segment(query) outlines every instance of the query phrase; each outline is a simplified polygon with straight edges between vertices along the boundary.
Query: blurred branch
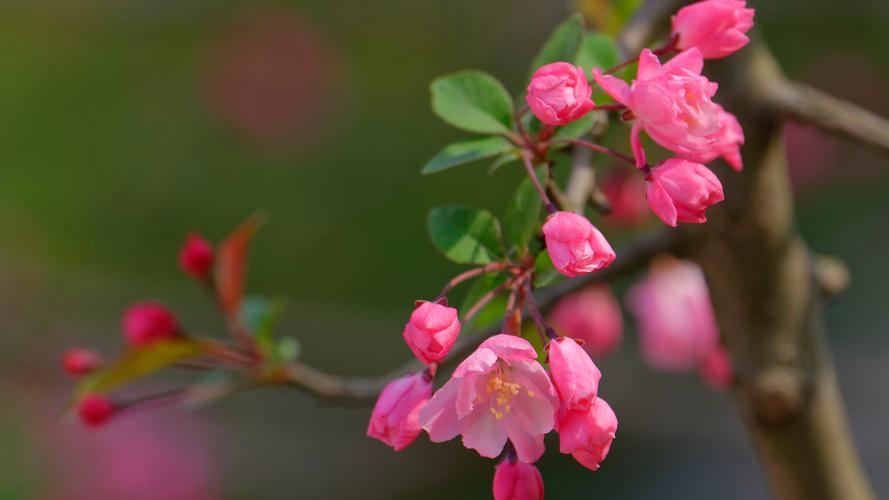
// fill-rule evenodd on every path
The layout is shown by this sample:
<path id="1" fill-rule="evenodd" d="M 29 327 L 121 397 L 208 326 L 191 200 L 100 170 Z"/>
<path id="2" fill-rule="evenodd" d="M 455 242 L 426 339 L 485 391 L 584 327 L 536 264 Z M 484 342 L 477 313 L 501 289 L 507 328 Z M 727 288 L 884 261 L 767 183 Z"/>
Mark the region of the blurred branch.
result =
<path id="1" fill-rule="evenodd" d="M 772 91 L 765 93 L 762 97 L 766 105 L 773 107 L 775 111 L 794 121 L 812 125 L 832 134 L 838 135 L 870 147 L 883 154 L 889 154 L 889 120 L 851 103 L 834 97 L 824 92 L 800 83 L 789 81 L 783 81 L 769 87 Z"/>
<path id="2" fill-rule="evenodd" d="M 319 398 L 339 402 L 371 403 L 391 380 L 422 369 L 424 365 L 413 359 L 387 375 L 375 377 L 352 377 L 331 374 L 302 363 L 293 363 L 287 366 L 286 384 L 304 391 Z M 662 253 L 682 251 L 677 231 L 668 230 L 646 238 L 636 240 L 617 252 L 618 257 L 611 266 L 600 271 L 566 281 L 542 290 L 535 299 L 542 309 L 548 308 L 563 296 L 595 283 L 607 283 L 628 275 L 646 266 L 656 256 Z M 499 332 L 498 326 L 464 333 L 440 366 L 444 368 L 454 365 L 472 351 L 486 338 Z"/>

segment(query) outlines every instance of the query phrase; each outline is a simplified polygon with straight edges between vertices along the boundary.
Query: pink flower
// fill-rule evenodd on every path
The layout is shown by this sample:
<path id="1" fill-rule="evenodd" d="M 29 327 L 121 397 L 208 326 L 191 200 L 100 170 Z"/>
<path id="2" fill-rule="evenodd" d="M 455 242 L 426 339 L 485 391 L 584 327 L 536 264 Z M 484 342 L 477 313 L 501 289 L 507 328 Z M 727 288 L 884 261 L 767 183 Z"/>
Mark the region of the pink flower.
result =
<path id="1" fill-rule="evenodd" d="M 746 8 L 746 0 L 706 0 L 682 7 L 672 19 L 672 35 L 678 37 L 677 48 L 683 50 L 695 47 L 700 50 L 704 57 L 710 59 L 726 57 L 745 46 L 750 40 L 745 34 L 753 25 L 754 9 Z"/>
<path id="2" fill-rule="evenodd" d="M 593 226 L 585 217 L 568 211 L 560 211 L 550 216 L 544 224 L 543 229 L 547 248 L 554 267 L 563 275 L 571 277 L 592 272 L 609 266 L 615 258 L 615 254 L 612 248 L 600 231 Z"/>
<path id="3" fill-rule="evenodd" d="M 621 340 L 623 327 L 621 311 L 618 302 L 606 286 L 592 286 L 562 298 L 556 304 L 549 320 L 563 336 L 583 340 L 582 348 L 594 357 L 600 358 L 612 353 Z"/>
<path id="4" fill-rule="evenodd" d="M 608 404 L 602 398 L 597 398 L 588 410 L 559 410 L 558 428 L 560 443 L 560 452 L 564 454 L 570 454 L 582 465 L 592 470 L 597 470 L 601 462 L 606 458 L 615 435 L 618 423 L 616 416 Z"/>
<path id="5" fill-rule="evenodd" d="M 495 471 L 493 482 L 494 500 L 542 500 L 544 496 L 544 485 L 540 472 L 534 465 L 517 461 L 511 461 L 507 459 L 498 464 Z"/>
<path id="6" fill-rule="evenodd" d="M 646 184 L 641 176 L 624 169 L 611 169 L 601 179 L 601 189 L 607 198 L 610 210 L 606 217 L 607 221 L 622 225 L 634 225 L 643 221 L 649 213 L 647 203 L 645 198 Z"/>
<path id="7" fill-rule="evenodd" d="M 724 347 L 717 345 L 704 356 L 698 368 L 699 373 L 702 379 L 711 387 L 718 390 L 726 389 L 731 384 L 733 377 L 733 372 L 730 359 L 727 352 Z"/>
<path id="8" fill-rule="evenodd" d="M 123 320 L 123 330 L 129 343 L 134 346 L 143 346 L 158 340 L 177 337 L 179 330 L 176 319 L 166 307 L 156 302 L 143 302 L 131 305 L 125 313 Z"/>
<path id="9" fill-rule="evenodd" d="M 384 388 L 377 401 L 371 416 L 366 436 L 377 439 L 390 446 L 396 451 L 400 451 L 412 443 L 421 432 L 418 417 L 421 408 L 427 403 L 432 393 L 432 384 L 430 379 L 422 372 L 409 375 L 392 381 Z"/>
<path id="10" fill-rule="evenodd" d="M 456 309 L 438 303 L 419 301 L 403 331 L 403 338 L 417 358 L 425 364 L 429 364 L 441 361 L 448 353 L 454 344 L 461 328 Z"/>
<path id="11" fill-rule="evenodd" d="M 710 206 L 724 200 L 722 185 L 716 175 L 703 165 L 676 158 L 665 161 L 653 169 L 648 177 L 647 197 L 651 209 L 665 224 L 675 227 L 678 222 L 693 223 L 702 223 L 706 221 L 705 211 Z"/>
<path id="12" fill-rule="evenodd" d="M 675 260 L 670 257 L 663 257 L 654 262 L 648 276 L 630 289 L 628 296 L 628 306 L 636 317 L 640 333 L 641 351 L 646 362 L 655 369 L 678 372 L 693 370 L 718 343 L 718 332 L 707 286 L 700 268 L 692 262 Z"/>
<path id="13" fill-rule="evenodd" d="M 75 348 L 64 351 L 62 358 L 62 365 L 64 370 L 69 374 L 75 376 L 82 376 L 91 372 L 101 365 L 103 361 L 101 355 L 97 352 L 91 349 Z"/>
<path id="14" fill-rule="evenodd" d="M 596 399 L 601 373 L 585 351 L 573 339 L 561 337 L 548 342 L 548 357 L 552 381 L 559 396 L 562 407 L 571 410 L 588 410 Z"/>
<path id="15" fill-rule="evenodd" d="M 486 340 L 457 367 L 449 381 L 438 391 L 420 412 L 419 421 L 433 442 L 445 442 L 462 433 L 464 446 L 475 450 L 482 456 L 495 459 L 501 452 L 508 438 L 512 443 L 521 462 L 534 463 L 544 452 L 544 435 L 552 430 L 558 401 L 548 375 L 536 359 L 536 352 L 529 342 L 519 337 L 507 334 L 499 334 Z"/>
<path id="16" fill-rule="evenodd" d="M 82 422 L 88 426 L 93 427 L 97 427 L 105 423 L 119 409 L 114 403 L 104 396 L 91 394 L 84 397 L 79 403 L 77 407 L 77 412 Z"/>
<path id="17" fill-rule="evenodd" d="M 701 163 L 707 163 L 720 156 L 736 171 L 742 170 L 743 164 L 740 152 L 740 148 L 745 142 L 744 132 L 736 117 L 719 106 L 719 115 L 720 129 L 710 137 L 714 140 L 711 150 L 705 154 L 694 154 L 686 155 L 686 158 Z"/>
<path id="18" fill-rule="evenodd" d="M 637 167 L 644 165 L 644 155 L 639 144 L 640 127 L 658 144 L 681 155 L 695 155 L 710 154 L 715 140 L 712 136 L 720 130 L 719 106 L 711 100 L 717 89 L 717 85 L 701 75 L 703 57 L 698 49 L 692 48 L 679 54 L 663 65 L 649 49 L 644 49 L 640 55 L 637 77 L 631 86 L 619 78 L 604 74 L 597 68 L 593 68 L 593 75 L 599 85 L 616 100 L 629 108 L 636 119 L 631 134 L 631 139 L 637 159 Z"/>
<path id="19" fill-rule="evenodd" d="M 197 279 L 204 279 L 208 278 L 211 272 L 214 260 L 214 253 L 213 246 L 205 239 L 199 235 L 195 234 L 190 234 L 187 238 L 178 256 L 180 266 L 186 273 Z"/>
<path id="20" fill-rule="evenodd" d="M 565 62 L 555 62 L 541 67 L 534 73 L 527 88 L 526 101 L 532 112 L 542 123 L 549 125 L 565 125 L 580 118 L 589 112 L 594 106 L 591 96 L 592 91 L 584 72 L 581 68 Z"/>

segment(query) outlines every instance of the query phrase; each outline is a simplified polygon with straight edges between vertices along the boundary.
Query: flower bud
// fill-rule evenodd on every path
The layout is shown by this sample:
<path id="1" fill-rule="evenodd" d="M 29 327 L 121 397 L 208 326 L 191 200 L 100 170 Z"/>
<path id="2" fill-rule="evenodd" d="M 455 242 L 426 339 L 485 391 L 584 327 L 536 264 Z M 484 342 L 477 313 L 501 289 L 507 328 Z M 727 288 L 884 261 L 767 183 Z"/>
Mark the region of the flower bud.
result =
<path id="1" fill-rule="evenodd" d="M 178 257 L 180 267 L 189 275 L 195 278 L 203 280 L 208 278 L 211 274 L 214 261 L 214 250 L 212 244 L 198 234 L 189 234 L 181 250 Z"/>
<path id="2" fill-rule="evenodd" d="M 536 466 L 518 461 L 513 462 L 508 459 L 498 464 L 495 471 L 493 482 L 493 492 L 495 500 L 542 500 L 544 496 L 544 484 L 540 473 Z"/>
<path id="3" fill-rule="evenodd" d="M 574 339 L 561 337 L 553 340 L 548 345 L 548 355 L 551 377 L 556 389 L 563 407 L 569 410 L 588 410 L 597 396 L 598 386 L 602 374 L 581 346 Z"/>
<path id="4" fill-rule="evenodd" d="M 673 158 L 665 161 L 651 171 L 648 181 L 647 194 L 649 205 L 656 215 L 666 224 L 675 227 L 678 222 L 695 223 L 706 222 L 705 210 L 724 199 L 723 189 L 718 177 L 703 165 L 678 158 Z"/>
<path id="5" fill-rule="evenodd" d="M 400 451 L 412 443 L 421 432 L 418 416 L 421 408 L 427 403 L 432 393 L 432 382 L 424 373 L 417 373 L 400 378 L 389 383 L 383 390 L 379 397 L 373 410 L 367 431 L 367 436 L 377 439 L 390 446 L 396 451 Z"/>
<path id="6" fill-rule="evenodd" d="M 560 441 L 560 453 L 570 454 L 582 465 L 592 470 L 597 470 L 601 462 L 606 458 L 615 435 L 618 423 L 616 416 L 608 404 L 598 397 L 587 411 L 567 410 L 560 410 L 557 429 Z"/>
<path id="7" fill-rule="evenodd" d="M 699 373 L 704 382 L 712 388 L 718 390 L 724 390 L 731 384 L 733 377 L 733 372 L 730 359 L 727 352 L 724 347 L 718 345 L 709 351 L 703 358 L 698 368 Z"/>
<path id="8" fill-rule="evenodd" d="M 533 114 L 544 124 L 556 126 L 565 125 L 580 118 L 589 112 L 594 106 L 591 96 L 592 89 L 582 68 L 565 62 L 555 62 L 540 67 L 533 75 L 527 89 L 526 101 Z"/>
<path id="9" fill-rule="evenodd" d="M 448 353 L 454 344 L 459 333 L 461 325 L 458 319 L 458 310 L 434 302 L 420 301 L 418 306 L 413 312 L 403 332 L 403 338 L 417 358 L 425 364 L 429 364 L 441 361 Z"/>
<path id="10" fill-rule="evenodd" d="M 66 373 L 75 376 L 82 376 L 91 372 L 101 365 L 103 361 L 101 355 L 97 352 L 91 349 L 75 348 L 64 351 L 62 358 L 62 366 Z"/>
<path id="11" fill-rule="evenodd" d="M 143 302 L 131 305 L 125 313 L 123 320 L 123 330 L 128 341 L 133 346 L 143 346 L 158 340 L 177 337 L 179 330 L 176 319 L 166 307 L 156 302 Z"/>
<path id="12" fill-rule="evenodd" d="M 616 299 L 606 285 L 588 287 L 580 291 L 564 297 L 557 302 L 550 317 L 550 321 L 561 335 L 583 341 L 582 348 L 594 358 L 602 358 L 612 353 L 620 342 L 623 330 L 623 322 L 620 307 Z"/>
<path id="13" fill-rule="evenodd" d="M 109 398 L 95 394 L 89 394 L 80 401 L 77 407 L 77 413 L 83 423 L 88 426 L 93 427 L 97 427 L 105 423 L 119 408 Z"/>
<path id="14" fill-rule="evenodd" d="M 583 216 L 567 211 L 561 211 L 549 216 L 543 228 L 546 244 L 550 257 L 555 268 L 563 275 L 571 277 L 592 272 L 609 266 L 615 257 L 614 251 L 601 232 L 597 229 Z"/>
<path id="15" fill-rule="evenodd" d="M 754 9 L 746 8 L 746 0 L 706 0 L 682 7 L 672 19 L 672 35 L 677 38 L 677 49 L 684 50 L 694 47 L 699 49 L 705 58 L 711 59 L 725 57 L 744 47 L 750 40 L 745 34 L 753 25 Z"/>

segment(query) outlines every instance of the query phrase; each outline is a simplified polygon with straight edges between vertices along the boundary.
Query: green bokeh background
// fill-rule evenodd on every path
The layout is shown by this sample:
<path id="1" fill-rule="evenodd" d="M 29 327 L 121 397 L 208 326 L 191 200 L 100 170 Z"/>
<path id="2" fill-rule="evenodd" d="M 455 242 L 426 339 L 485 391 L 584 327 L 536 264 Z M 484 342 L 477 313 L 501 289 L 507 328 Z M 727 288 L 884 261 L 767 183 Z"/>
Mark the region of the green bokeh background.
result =
<path id="1" fill-rule="evenodd" d="M 343 374 L 383 374 L 410 355 L 398 334 L 414 299 L 432 295 L 458 268 L 442 259 L 428 243 L 423 220 L 431 206 L 455 203 L 485 207 L 500 214 L 521 173 L 515 167 L 487 176 L 484 164 L 421 178 L 418 167 L 444 144 L 461 137 L 429 112 L 427 82 L 441 74 L 461 68 L 480 68 L 497 76 L 517 95 L 532 56 L 550 29 L 568 13 L 567 3 L 538 0 L 310 1 L 137 0 L 5 1 L 0 6 L 0 329 L 4 342 L 0 355 L 0 498 L 48 498 L 45 487 L 60 472 L 45 461 L 53 446 L 33 441 L 32 413 L 58 412 L 72 383 L 59 373 L 56 359 L 65 346 L 90 344 L 112 353 L 120 347 L 119 316 L 128 303 L 150 297 L 172 304 L 185 323 L 205 332 L 221 328 L 202 292 L 179 272 L 174 258 L 185 233 L 196 228 L 218 242 L 240 219 L 260 208 L 270 216 L 254 247 L 249 285 L 254 292 L 286 295 L 291 303 L 282 328 L 302 342 L 304 360 Z M 488 498 L 492 464 L 454 442 L 432 447 L 425 438 L 398 455 L 363 436 L 369 408 L 332 409 L 292 390 L 271 390 L 237 396 L 199 411 L 197 417 L 213 430 L 213 466 L 222 498 Z M 622 498 L 731 499 L 766 498 L 765 482 L 730 401 L 691 378 L 657 375 L 641 365 L 631 330 L 619 353 L 603 363 L 603 391 L 621 418 L 620 434 L 603 469 L 593 474 L 552 450 L 541 463 L 550 498 Z M 829 327 L 855 436 L 879 492 L 889 495 L 886 372 L 889 356 L 886 253 L 889 186 L 885 159 L 848 144 L 833 142 L 827 172 L 799 195 L 800 228 L 816 250 L 846 259 L 855 285 L 828 309 Z M 218 118 L 206 93 L 215 47 L 240 20 L 263 13 L 300 19 L 324 49 L 338 77 L 323 93 L 333 104 L 306 138 L 299 134 L 273 144 L 257 144 Z M 787 73 L 885 114 L 889 111 L 889 7 L 883 0 L 752 1 L 760 24 Z M 64 419 L 54 425 L 77 427 Z"/>

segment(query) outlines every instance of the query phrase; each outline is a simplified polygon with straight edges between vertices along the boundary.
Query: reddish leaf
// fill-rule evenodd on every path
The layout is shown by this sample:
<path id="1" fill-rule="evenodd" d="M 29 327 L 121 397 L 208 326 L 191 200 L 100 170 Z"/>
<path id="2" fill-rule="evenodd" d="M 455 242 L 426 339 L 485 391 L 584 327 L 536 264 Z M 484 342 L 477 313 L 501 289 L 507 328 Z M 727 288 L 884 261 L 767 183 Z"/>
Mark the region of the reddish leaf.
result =
<path id="1" fill-rule="evenodd" d="M 256 231 L 265 219 L 262 214 L 257 213 L 251 216 L 237 228 L 219 245 L 216 272 L 216 292 L 221 307 L 226 314 L 233 315 L 238 313 L 244 292 L 249 245 Z"/>

